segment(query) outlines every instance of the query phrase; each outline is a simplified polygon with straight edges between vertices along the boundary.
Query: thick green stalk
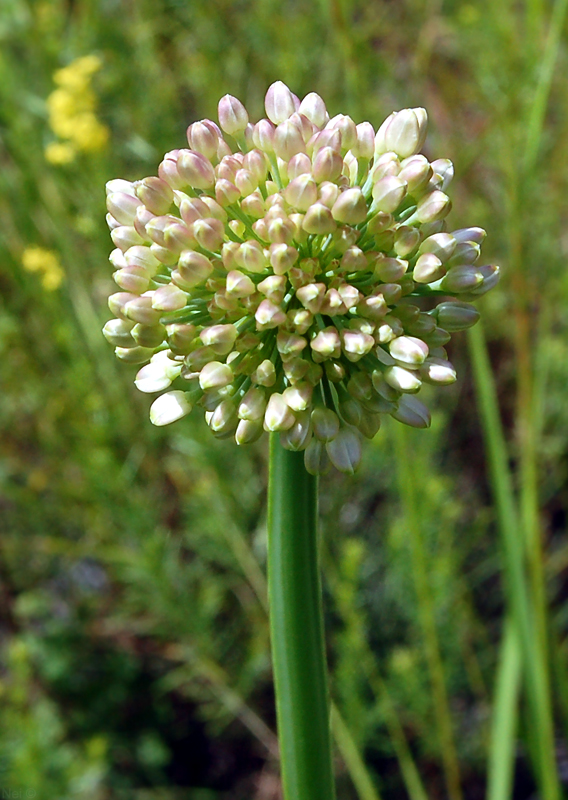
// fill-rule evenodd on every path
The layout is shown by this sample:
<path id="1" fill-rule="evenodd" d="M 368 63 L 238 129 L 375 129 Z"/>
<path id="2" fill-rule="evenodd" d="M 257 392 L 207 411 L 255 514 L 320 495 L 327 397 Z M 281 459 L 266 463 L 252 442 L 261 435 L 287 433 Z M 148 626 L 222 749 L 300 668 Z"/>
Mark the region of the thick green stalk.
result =
<path id="1" fill-rule="evenodd" d="M 323 618 L 317 535 L 317 479 L 305 472 L 303 453 L 289 452 L 280 446 L 278 434 L 271 434 L 268 521 L 268 579 L 270 626 L 282 781 L 285 800 L 332 800 L 335 796 L 331 752 L 328 687 L 324 645 Z"/>

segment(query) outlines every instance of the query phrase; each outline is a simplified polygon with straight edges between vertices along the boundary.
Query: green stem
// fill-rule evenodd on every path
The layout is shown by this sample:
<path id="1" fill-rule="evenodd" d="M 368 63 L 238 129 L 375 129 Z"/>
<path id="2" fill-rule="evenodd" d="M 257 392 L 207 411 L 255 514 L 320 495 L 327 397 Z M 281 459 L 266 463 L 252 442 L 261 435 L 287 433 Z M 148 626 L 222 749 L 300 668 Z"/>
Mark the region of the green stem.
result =
<path id="1" fill-rule="evenodd" d="M 282 779 L 284 800 L 333 800 L 335 796 L 331 751 L 327 673 L 325 659 L 322 604 L 317 535 L 317 480 L 305 471 L 303 453 L 290 452 L 281 447 L 278 434 L 271 434 L 268 521 L 268 583 L 271 639 Z"/>

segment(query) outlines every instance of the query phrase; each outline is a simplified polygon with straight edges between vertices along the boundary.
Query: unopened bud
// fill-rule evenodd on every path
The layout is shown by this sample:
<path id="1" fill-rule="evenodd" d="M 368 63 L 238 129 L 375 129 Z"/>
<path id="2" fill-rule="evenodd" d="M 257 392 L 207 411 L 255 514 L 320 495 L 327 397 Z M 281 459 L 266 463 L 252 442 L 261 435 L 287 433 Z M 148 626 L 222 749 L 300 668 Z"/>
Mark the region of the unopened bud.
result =
<path id="1" fill-rule="evenodd" d="M 424 108 L 416 108 L 412 109 L 404 109 L 398 112 L 393 112 L 381 126 L 376 136 L 375 145 L 375 150 L 378 154 L 389 151 L 393 151 L 402 158 L 407 158 L 420 150 L 425 140 L 427 129 L 427 114 Z"/>
<path id="2" fill-rule="evenodd" d="M 415 214 L 416 219 L 422 223 L 427 223 L 443 219 L 448 214 L 451 209 L 451 202 L 448 196 L 441 191 L 436 190 L 424 196 L 419 200 Z"/>
<path id="3" fill-rule="evenodd" d="M 153 424 L 157 426 L 163 426 L 178 420 L 191 412 L 192 406 L 188 399 L 187 393 L 180 391 L 170 391 L 157 398 L 152 404 L 150 411 L 150 419 Z"/>
<path id="4" fill-rule="evenodd" d="M 264 359 L 253 373 L 251 377 L 254 383 L 265 387 L 269 387 L 273 386 L 276 380 L 276 374 L 274 364 L 268 359 Z"/>
<path id="5" fill-rule="evenodd" d="M 277 125 L 287 120 L 296 111 L 296 107 L 293 94 L 287 86 L 281 81 L 277 81 L 270 86 L 265 97 L 265 107 L 267 116 L 273 123 Z"/>
<path id="6" fill-rule="evenodd" d="M 187 300 L 187 294 L 175 285 L 170 284 L 165 286 L 162 286 L 155 290 L 152 297 L 152 304 L 153 308 L 159 311 L 174 311 L 185 307 Z"/>
<path id="7" fill-rule="evenodd" d="M 416 398 L 408 395 L 403 395 L 398 402 L 398 406 L 395 411 L 391 412 L 391 416 L 395 419 L 407 425 L 417 428 L 429 428 L 431 421 L 430 412 L 424 404 Z"/>
<path id="8" fill-rule="evenodd" d="M 247 126 L 249 119 L 246 109 L 242 103 L 236 98 L 228 94 L 219 100 L 218 111 L 219 124 L 223 131 L 231 136 L 243 132 Z"/>
<path id="9" fill-rule="evenodd" d="M 310 346 L 314 353 L 315 360 L 324 360 L 328 358 L 339 358 L 341 354 L 341 341 L 340 336 L 336 328 L 331 326 L 319 331 L 316 335 L 310 342 Z"/>
<path id="10" fill-rule="evenodd" d="M 288 430 L 295 424 L 295 416 L 286 402 L 282 394 L 278 393 L 274 393 L 270 396 L 264 417 L 264 429 L 271 432 Z"/>
<path id="11" fill-rule="evenodd" d="M 392 213 L 396 210 L 404 198 L 407 188 L 406 182 L 397 176 L 390 175 L 380 179 L 374 186 L 372 192 L 374 200 L 373 206 L 375 210 L 385 213 Z"/>
<path id="12" fill-rule="evenodd" d="M 438 305 L 436 309 L 436 316 L 440 325 L 449 332 L 460 331 L 471 327 L 476 324 L 480 317 L 479 311 L 473 306 L 467 303 L 456 301 L 448 301 Z"/>
<path id="13" fill-rule="evenodd" d="M 132 322 L 121 319 L 110 319 L 104 326 L 102 330 L 106 340 L 112 345 L 116 347 L 121 347 L 127 349 L 135 346 L 135 342 L 131 335 L 131 331 L 134 325 Z"/>
<path id="14" fill-rule="evenodd" d="M 305 116 L 318 128 L 323 128 L 329 120 L 329 116 L 327 112 L 325 104 L 322 98 L 313 91 L 304 97 L 299 106 L 298 111 Z"/>
<path id="15" fill-rule="evenodd" d="M 327 453 L 331 462 L 340 472 L 351 475 L 354 475 L 360 463 L 362 455 L 362 449 L 360 437 L 353 429 L 342 427 L 336 437 L 325 445 Z"/>
<path id="16" fill-rule="evenodd" d="M 431 283 L 436 281 L 443 277 L 446 272 L 446 268 L 438 257 L 432 253 L 427 252 L 419 256 L 412 274 L 413 280 L 418 283 L 425 284 Z"/>
<path id="17" fill-rule="evenodd" d="M 384 373 L 385 379 L 389 385 L 398 391 L 405 393 L 415 393 L 421 388 L 421 381 L 414 371 L 398 366 L 391 366 L 386 369 Z"/>
<path id="18" fill-rule="evenodd" d="M 354 187 L 341 193 L 331 209 L 332 216 L 338 222 L 350 225 L 354 225 L 363 222 L 366 218 L 368 210 L 364 195 L 359 187 Z"/>
<path id="19" fill-rule="evenodd" d="M 263 249 L 257 241 L 253 240 L 248 240 L 240 245 L 235 254 L 235 258 L 236 262 L 241 268 L 253 273 L 259 273 L 263 272 L 267 265 L 267 260 Z"/>
<path id="20" fill-rule="evenodd" d="M 180 177 L 192 187 L 200 189 L 208 189 L 214 185 L 215 181 L 215 176 L 213 168 L 210 162 L 203 154 L 190 150 L 180 150 L 177 162 L 177 169 Z"/>
<path id="21" fill-rule="evenodd" d="M 267 299 L 261 301 L 255 313 L 255 317 L 257 324 L 257 331 L 266 330 L 276 328 L 285 323 L 286 319 L 286 315 L 279 306 Z"/>
<path id="22" fill-rule="evenodd" d="M 235 434 L 235 440 L 238 445 L 250 444 L 257 440 L 263 434 L 263 427 L 262 420 L 258 420 L 252 421 L 244 419 L 241 419 L 238 424 Z"/>

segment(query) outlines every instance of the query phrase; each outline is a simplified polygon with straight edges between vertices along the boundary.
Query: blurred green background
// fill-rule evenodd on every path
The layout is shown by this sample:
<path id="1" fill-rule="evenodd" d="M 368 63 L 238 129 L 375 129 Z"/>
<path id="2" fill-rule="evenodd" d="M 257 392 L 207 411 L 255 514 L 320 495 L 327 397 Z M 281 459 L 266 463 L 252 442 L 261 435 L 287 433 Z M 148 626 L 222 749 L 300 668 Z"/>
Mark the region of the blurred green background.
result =
<path id="1" fill-rule="evenodd" d="M 456 336 L 450 355 L 459 372 L 458 384 L 432 395 L 433 425 L 427 432 L 386 425 L 368 447 L 357 479 L 332 474 L 320 481 L 324 582 L 339 800 L 523 798 L 556 798 L 550 768 L 555 758 L 560 783 L 568 787 L 568 449 L 568 61 L 566 0 L 371 0 L 135 0 L 1 0 L 0 22 L 0 795 L 54 800 L 277 800 L 278 768 L 266 614 L 265 551 L 266 441 L 245 449 L 213 439 L 199 415 L 162 430 L 148 423 L 149 398 L 134 389 L 135 368 L 119 363 L 100 333 L 112 284 L 104 201 L 104 181 L 154 174 L 164 151 L 183 146 L 188 123 L 216 115 L 217 100 L 226 92 L 237 95 L 258 119 L 267 86 L 281 78 L 299 95 L 317 90 L 333 115 L 342 112 L 377 125 L 396 108 L 425 105 L 432 119 L 425 154 L 455 161 L 451 226 L 480 225 L 488 229 L 484 258 L 502 266 L 502 285 L 481 303 L 492 371 L 486 369 L 483 333 Z M 101 60 L 81 96 L 92 127 L 58 139 L 48 104 L 61 68 L 89 54 Z M 523 613 L 533 641 L 521 643 L 506 621 Z"/>

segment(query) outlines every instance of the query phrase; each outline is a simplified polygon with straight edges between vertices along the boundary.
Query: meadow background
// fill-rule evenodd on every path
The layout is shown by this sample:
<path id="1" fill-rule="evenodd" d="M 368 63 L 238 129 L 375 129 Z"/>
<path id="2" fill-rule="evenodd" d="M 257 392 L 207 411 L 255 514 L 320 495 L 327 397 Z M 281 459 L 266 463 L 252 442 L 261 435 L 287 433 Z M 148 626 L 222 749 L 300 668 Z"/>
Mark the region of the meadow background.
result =
<path id="1" fill-rule="evenodd" d="M 566 0 L 370 0 L 1 0 L 0 19 L 0 787 L 2 797 L 102 800 L 277 800 L 278 772 L 266 609 L 265 560 L 266 441 L 244 449 L 213 439 L 198 414 L 163 430 L 148 423 L 149 399 L 132 385 L 136 368 L 119 363 L 100 333 L 112 284 L 104 201 L 104 181 L 154 174 L 164 151 L 183 146 L 187 124 L 216 114 L 217 100 L 227 92 L 238 96 L 258 119 L 267 85 L 281 78 L 299 95 L 319 91 L 331 111 L 378 124 L 395 108 L 425 105 L 432 119 L 425 153 L 455 161 L 451 226 L 480 225 L 489 230 L 483 257 L 502 266 L 502 285 L 480 302 L 484 328 L 455 336 L 450 355 L 460 374 L 457 385 L 432 394 L 433 424 L 428 432 L 386 424 L 366 452 L 356 479 L 331 474 L 320 481 L 324 584 L 339 800 L 454 800 L 558 799 L 568 784 L 568 271 L 568 56 Z M 82 139 L 75 128 L 63 139 L 48 105 L 60 69 L 91 54 L 101 61 L 75 99 L 96 114 Z"/>

